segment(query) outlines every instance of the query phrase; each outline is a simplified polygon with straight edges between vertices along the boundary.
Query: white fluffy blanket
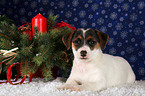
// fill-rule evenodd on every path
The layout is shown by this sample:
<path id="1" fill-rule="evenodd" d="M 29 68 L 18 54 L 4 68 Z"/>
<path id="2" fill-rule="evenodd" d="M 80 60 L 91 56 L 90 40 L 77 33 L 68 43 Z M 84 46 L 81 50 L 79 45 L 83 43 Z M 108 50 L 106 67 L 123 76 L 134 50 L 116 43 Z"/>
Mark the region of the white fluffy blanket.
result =
<path id="1" fill-rule="evenodd" d="M 81 92 L 66 90 L 57 90 L 57 87 L 63 84 L 64 83 L 63 78 L 57 78 L 56 80 L 50 81 L 46 81 L 42 79 L 35 79 L 30 83 L 23 84 L 19 85 L 12 85 L 8 83 L 6 84 L 7 83 L 0 84 L 0 96 L 145 96 L 145 81 L 137 81 L 133 84 L 126 84 L 119 86 L 108 88 L 97 92 L 85 91 L 79 91 Z"/>

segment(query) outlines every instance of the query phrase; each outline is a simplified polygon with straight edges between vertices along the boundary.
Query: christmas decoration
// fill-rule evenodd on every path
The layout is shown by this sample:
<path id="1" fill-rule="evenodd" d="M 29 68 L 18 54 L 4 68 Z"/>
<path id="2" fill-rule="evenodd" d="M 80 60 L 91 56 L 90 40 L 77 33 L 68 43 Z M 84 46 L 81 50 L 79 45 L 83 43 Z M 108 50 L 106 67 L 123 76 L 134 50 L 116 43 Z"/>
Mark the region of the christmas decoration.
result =
<path id="1" fill-rule="evenodd" d="M 36 15 L 32 20 L 32 36 L 34 36 L 35 32 L 35 28 L 33 27 L 38 27 L 38 30 L 42 33 L 46 32 L 47 30 L 47 19 L 44 17 L 43 17 L 40 13 Z"/>
<path id="2" fill-rule="evenodd" d="M 36 23 L 39 23 L 37 27 L 34 28 L 33 23 L 37 22 L 32 20 L 32 24 L 31 23 L 27 23 L 23 25 L 18 28 L 13 24 L 11 24 L 5 20 L 1 20 L 2 17 L 0 17 L 0 62 L 5 62 L 5 64 L 6 68 L 3 70 L 7 71 L 7 78 L 9 83 L 10 81 L 10 84 L 14 84 L 10 80 L 12 76 L 12 69 L 13 65 L 16 69 L 16 65 L 18 67 L 16 81 L 20 75 L 23 77 L 22 81 L 19 83 L 22 84 L 26 77 L 30 77 L 28 81 L 32 81 L 32 77 L 38 72 L 42 73 L 43 77 L 48 78 L 52 78 L 52 74 L 53 75 L 55 79 L 57 76 L 55 70 L 61 69 L 62 71 L 71 67 L 71 60 L 67 60 L 71 58 L 67 55 L 71 51 L 66 51 L 66 49 L 63 43 L 62 42 L 62 36 L 67 33 L 70 32 L 75 29 L 75 28 L 68 24 L 64 22 L 58 23 L 56 22 L 57 16 L 53 16 L 52 14 L 48 17 L 47 22 L 47 27 L 42 30 L 41 31 L 42 26 L 46 26 L 42 24 L 40 24 L 41 21 Z M 43 15 L 39 14 L 37 15 L 42 15 L 36 19 L 44 18 L 41 16 Z M 2 69 L 0 65 L 0 73 Z M 31 29 L 30 25 L 33 28 Z M 32 18 L 35 19 L 35 18 L 36 17 Z"/>

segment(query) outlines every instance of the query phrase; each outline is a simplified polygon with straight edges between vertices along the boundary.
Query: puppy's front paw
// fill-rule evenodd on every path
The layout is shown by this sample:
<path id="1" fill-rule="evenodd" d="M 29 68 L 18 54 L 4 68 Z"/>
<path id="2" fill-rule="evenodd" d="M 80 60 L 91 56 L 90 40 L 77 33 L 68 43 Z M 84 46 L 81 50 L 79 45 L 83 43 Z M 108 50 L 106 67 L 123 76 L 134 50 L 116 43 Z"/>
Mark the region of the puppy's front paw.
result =
<path id="1" fill-rule="evenodd" d="M 65 84 L 61 86 L 56 89 L 61 90 L 70 89 L 69 85 L 65 85 Z"/>
<path id="2" fill-rule="evenodd" d="M 76 86 L 74 86 L 70 89 L 73 91 L 81 91 L 81 88 Z"/>

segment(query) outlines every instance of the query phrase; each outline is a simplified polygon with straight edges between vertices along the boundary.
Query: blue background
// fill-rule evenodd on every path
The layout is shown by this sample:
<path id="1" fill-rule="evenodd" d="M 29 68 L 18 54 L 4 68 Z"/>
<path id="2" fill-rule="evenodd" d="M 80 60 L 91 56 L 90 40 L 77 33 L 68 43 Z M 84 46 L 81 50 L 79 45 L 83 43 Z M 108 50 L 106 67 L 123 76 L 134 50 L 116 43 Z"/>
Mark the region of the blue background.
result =
<path id="1" fill-rule="evenodd" d="M 0 15 L 6 14 L 9 18 L 13 19 L 18 27 L 24 22 L 30 22 L 33 17 L 39 13 L 41 13 L 44 17 L 48 17 L 50 13 L 54 13 L 54 15 L 58 15 L 58 22 L 63 21 L 68 23 L 77 28 L 90 28 L 97 29 L 108 34 L 109 34 L 110 38 L 104 52 L 110 54 L 124 57 L 131 65 L 132 68 L 136 75 L 138 81 L 139 80 L 145 80 L 145 1 L 143 0 L 0 0 Z"/>

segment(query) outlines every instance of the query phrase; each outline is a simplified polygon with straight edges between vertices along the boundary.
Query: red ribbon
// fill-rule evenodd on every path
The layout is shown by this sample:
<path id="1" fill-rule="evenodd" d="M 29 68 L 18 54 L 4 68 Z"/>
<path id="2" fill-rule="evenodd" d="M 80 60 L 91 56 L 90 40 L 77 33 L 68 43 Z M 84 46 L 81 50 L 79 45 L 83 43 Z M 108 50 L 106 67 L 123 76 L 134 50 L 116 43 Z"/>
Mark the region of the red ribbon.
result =
<path id="1" fill-rule="evenodd" d="M 25 81 L 26 77 L 26 75 L 24 75 L 23 79 L 18 83 L 12 83 L 11 79 L 12 75 L 12 69 L 11 69 L 14 65 L 19 64 L 19 65 L 23 63 L 15 63 L 11 65 L 10 65 L 7 71 L 7 80 L 10 84 L 14 85 L 21 84 Z M 16 81 L 17 81 L 19 76 L 20 76 L 19 72 L 15 80 Z M 18 69 L 17 68 L 17 70 L 18 70 Z"/>
<path id="2" fill-rule="evenodd" d="M 56 23 L 56 27 L 67 27 L 71 29 L 72 30 L 76 30 L 76 28 L 65 22 L 61 21 L 61 23 Z"/>

